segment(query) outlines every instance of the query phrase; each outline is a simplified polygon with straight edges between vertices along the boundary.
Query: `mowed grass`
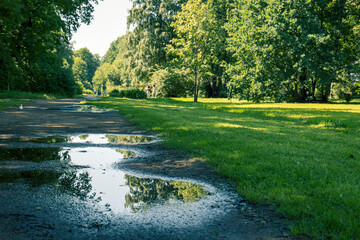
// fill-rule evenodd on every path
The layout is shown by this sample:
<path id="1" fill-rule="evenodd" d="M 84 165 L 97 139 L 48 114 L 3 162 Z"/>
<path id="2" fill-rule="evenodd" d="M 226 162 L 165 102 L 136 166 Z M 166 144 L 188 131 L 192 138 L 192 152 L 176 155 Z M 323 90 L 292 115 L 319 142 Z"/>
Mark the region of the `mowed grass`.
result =
<path id="1" fill-rule="evenodd" d="M 25 100 L 11 99 L 10 99 L 0 99 L 0 111 L 2 111 L 10 107 L 16 106 L 20 106 L 20 105 L 25 103 L 29 101 Z"/>
<path id="2" fill-rule="evenodd" d="M 220 99 L 200 99 L 200 103 L 195 103 L 190 99 L 152 99 L 140 100 L 109 98 L 104 98 L 91 103 L 104 107 L 114 108 L 144 129 L 155 132 L 166 140 L 163 144 L 167 147 L 177 149 L 207 160 L 216 168 L 219 173 L 233 180 L 239 193 L 254 202 L 272 205 L 288 218 L 291 231 L 294 235 L 312 237 L 322 239 L 359 239 L 360 231 L 360 104 L 288 104 L 262 103 L 258 104 Z"/>
<path id="3" fill-rule="evenodd" d="M 4 110 L 15 105 L 21 106 L 19 105 L 25 103 L 30 101 L 26 99 L 49 99 L 64 98 L 64 96 L 54 94 L 42 93 L 35 93 L 19 91 L 12 91 L 0 90 L 0 111 Z M 83 97 L 81 96 L 76 96 L 79 97 Z"/>
<path id="4" fill-rule="evenodd" d="M 40 93 L 36 93 L 17 91 L 8 91 L 0 90 L 0 99 L 12 99 L 16 98 L 19 99 L 49 99 L 60 98 L 63 96 L 59 96 L 52 94 Z"/>

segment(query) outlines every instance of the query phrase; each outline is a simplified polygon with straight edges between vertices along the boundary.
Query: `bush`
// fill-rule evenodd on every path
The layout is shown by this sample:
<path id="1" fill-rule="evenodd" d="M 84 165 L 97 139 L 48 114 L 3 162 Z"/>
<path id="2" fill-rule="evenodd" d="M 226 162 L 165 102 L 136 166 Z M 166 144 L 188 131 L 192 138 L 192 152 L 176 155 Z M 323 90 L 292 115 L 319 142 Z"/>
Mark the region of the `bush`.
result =
<path id="1" fill-rule="evenodd" d="M 92 90 L 88 89 L 84 89 L 83 92 L 83 94 L 94 94 L 94 92 Z"/>
<path id="2" fill-rule="evenodd" d="M 164 69 L 160 69 L 153 73 L 152 77 L 151 78 L 151 82 L 156 84 L 157 90 L 157 96 L 162 97 L 181 97 L 186 96 L 187 91 L 191 89 L 193 84 L 191 82 L 187 82 L 186 75 L 187 74 L 183 71 L 178 69 L 173 69 L 168 68 Z"/>
<path id="3" fill-rule="evenodd" d="M 120 96 L 120 91 L 116 89 L 115 89 L 109 92 L 109 94 L 110 97 L 122 97 L 124 96 Z"/>
<path id="4" fill-rule="evenodd" d="M 137 89 L 123 90 L 120 91 L 116 89 L 115 89 L 109 93 L 109 96 L 112 97 L 118 97 L 122 98 L 124 97 L 134 99 L 143 99 L 147 98 L 147 96 L 145 92 L 141 90 Z"/>

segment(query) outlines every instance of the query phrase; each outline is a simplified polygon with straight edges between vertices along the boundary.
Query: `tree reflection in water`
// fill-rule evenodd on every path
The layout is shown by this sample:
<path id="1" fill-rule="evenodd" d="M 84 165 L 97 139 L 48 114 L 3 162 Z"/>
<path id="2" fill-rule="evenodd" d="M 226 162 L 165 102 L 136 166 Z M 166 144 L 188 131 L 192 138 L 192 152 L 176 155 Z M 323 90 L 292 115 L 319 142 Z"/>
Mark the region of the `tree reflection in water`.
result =
<path id="1" fill-rule="evenodd" d="M 73 195 L 78 197 L 83 200 L 85 200 L 88 196 L 92 189 L 91 181 L 91 177 L 90 177 L 88 172 L 78 173 L 74 172 L 76 171 L 72 171 L 70 172 L 64 173 L 59 179 L 59 184 L 62 189 L 67 192 Z"/>
<path id="2" fill-rule="evenodd" d="M 10 183 L 21 182 L 25 181 L 27 183 L 32 187 L 35 187 L 40 186 L 44 184 L 53 184 L 57 182 L 59 177 L 61 174 L 60 172 L 52 171 L 34 170 L 30 171 L 10 172 L 0 173 L 0 182 L 3 183 Z"/>
<path id="3" fill-rule="evenodd" d="M 124 159 L 132 158 L 136 156 L 136 153 L 133 151 L 126 150 L 116 149 L 116 153 L 117 152 L 122 154 Z"/>
<path id="4" fill-rule="evenodd" d="M 188 182 L 178 181 L 166 181 L 158 179 L 139 178 L 125 174 L 126 183 L 130 189 L 130 193 L 126 194 L 125 199 L 126 202 L 125 207 L 130 207 L 134 211 L 145 210 L 153 205 L 158 204 L 162 204 L 171 200 L 178 200 L 184 202 L 197 201 L 202 197 L 209 194 L 201 185 L 196 184 Z"/>
<path id="5" fill-rule="evenodd" d="M 0 148 L 0 160 L 5 161 L 23 161 L 38 162 L 56 160 L 60 161 L 69 162 L 70 160 L 69 150 L 63 150 L 63 148 L 55 147 L 51 147 L 49 148 Z"/>
<path id="6" fill-rule="evenodd" d="M 106 135 L 107 140 L 108 138 L 109 143 L 146 143 L 154 140 L 156 138 L 147 136 L 128 135 Z"/>

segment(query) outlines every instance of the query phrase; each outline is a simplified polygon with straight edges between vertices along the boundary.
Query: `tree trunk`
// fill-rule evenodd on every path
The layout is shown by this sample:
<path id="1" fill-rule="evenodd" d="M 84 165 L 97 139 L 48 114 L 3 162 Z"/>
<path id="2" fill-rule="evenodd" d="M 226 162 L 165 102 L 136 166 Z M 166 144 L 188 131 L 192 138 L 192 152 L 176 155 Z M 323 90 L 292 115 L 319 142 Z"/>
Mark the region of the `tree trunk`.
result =
<path id="1" fill-rule="evenodd" d="M 292 89 L 293 95 L 293 100 L 294 102 L 298 102 L 299 97 L 298 94 L 298 86 L 296 82 L 294 82 L 293 85 L 293 91 Z"/>
<path id="2" fill-rule="evenodd" d="M 197 69 L 195 69 L 194 76 L 194 102 L 197 102 L 198 96 L 198 82 L 197 77 L 198 79 L 197 73 Z"/>
<path id="3" fill-rule="evenodd" d="M 10 74 L 8 69 L 8 76 L 7 80 L 8 86 L 8 91 L 10 91 Z"/>
<path id="4" fill-rule="evenodd" d="M 314 78 L 312 81 L 312 85 L 311 94 L 314 101 L 316 101 L 315 91 L 316 89 L 316 84 L 317 82 Z"/>

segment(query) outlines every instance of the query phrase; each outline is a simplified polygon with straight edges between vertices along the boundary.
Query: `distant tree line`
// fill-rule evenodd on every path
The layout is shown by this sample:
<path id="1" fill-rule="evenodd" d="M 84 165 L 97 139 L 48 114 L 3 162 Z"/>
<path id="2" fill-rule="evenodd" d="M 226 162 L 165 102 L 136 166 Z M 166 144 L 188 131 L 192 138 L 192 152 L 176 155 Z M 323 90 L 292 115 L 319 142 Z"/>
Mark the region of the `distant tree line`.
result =
<path id="1" fill-rule="evenodd" d="M 102 85 L 126 89 L 144 89 L 145 85 L 156 84 L 158 96 L 167 97 L 193 96 L 196 102 L 198 96 L 211 97 L 233 97 L 254 101 L 266 100 L 295 102 L 318 101 L 326 101 L 330 98 L 344 98 L 348 100 L 359 96 L 360 88 L 360 0 L 252 0 L 131 0 L 133 4 L 128 17 L 128 33 L 114 41 L 102 59 L 85 48 L 73 52 L 69 42 L 72 32 L 76 31 L 80 23 L 89 23 L 92 17 L 93 4 L 97 4 L 98 0 L 56 0 L 52 1 L 34 0 L 2 0 L 0 4 L 0 90 L 20 90 L 24 91 L 58 93 L 69 95 L 80 93 L 84 90 L 92 91 Z"/>
<path id="2" fill-rule="evenodd" d="M 360 5 L 358 0 L 257 0 L 253 1 L 241 0 L 132 0 L 133 4 L 128 17 L 128 33 L 112 43 L 95 74 L 93 81 L 126 87 L 141 88 L 148 84 L 156 84 L 158 88 L 158 95 L 168 97 L 192 95 L 195 101 L 199 95 L 207 97 L 234 97 L 254 101 L 267 100 L 297 102 L 314 101 L 326 101 L 335 94 L 341 97 L 358 96 L 360 67 Z"/>
<path id="3" fill-rule="evenodd" d="M 65 95 L 72 95 L 81 91 L 81 85 L 76 83 L 72 70 L 74 62 L 77 66 L 81 65 L 78 58 L 73 56 L 72 48 L 69 43 L 72 34 L 79 26 L 81 22 L 85 23 L 89 23 L 92 18 L 93 4 L 97 4 L 98 0 L 55 0 L 51 1 L 37 0 L 2 0 L 0 3 L 0 90 L 17 90 L 34 92 L 57 93 Z M 96 65 L 87 66 L 86 73 L 89 78 Z"/>

